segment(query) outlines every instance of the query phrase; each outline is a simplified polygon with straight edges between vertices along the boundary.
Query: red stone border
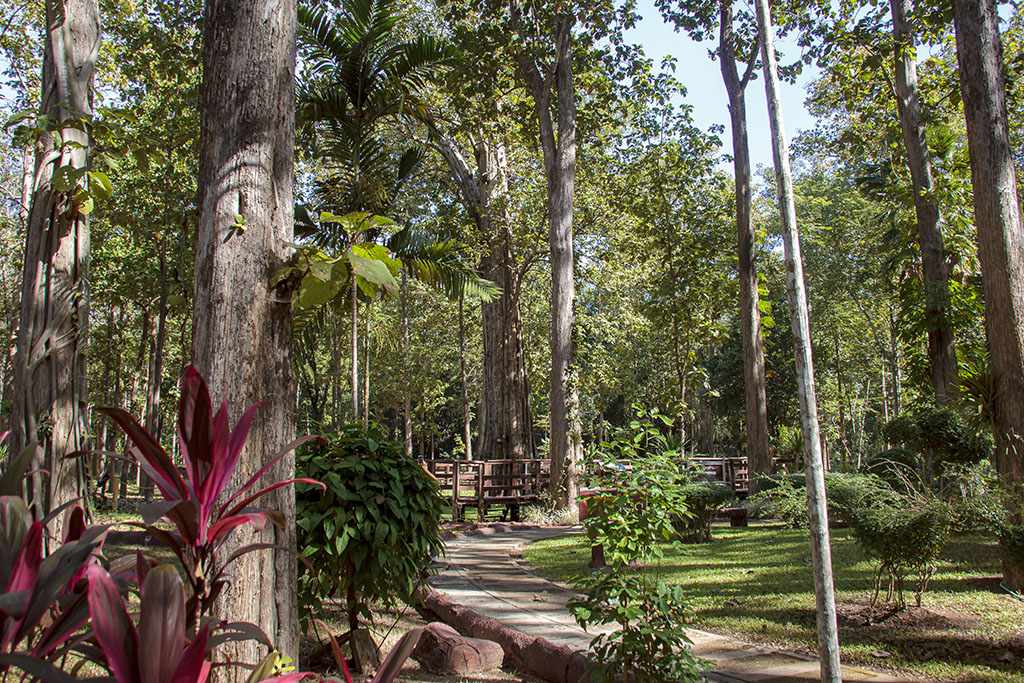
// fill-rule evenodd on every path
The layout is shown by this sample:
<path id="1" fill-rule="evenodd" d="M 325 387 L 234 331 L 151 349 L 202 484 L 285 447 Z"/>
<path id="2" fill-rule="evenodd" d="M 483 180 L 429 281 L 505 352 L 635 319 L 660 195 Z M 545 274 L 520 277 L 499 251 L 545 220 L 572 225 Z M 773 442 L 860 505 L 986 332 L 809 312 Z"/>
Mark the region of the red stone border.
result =
<path id="1" fill-rule="evenodd" d="M 559 646 L 543 638 L 530 636 L 517 629 L 505 625 L 495 619 L 487 617 L 449 600 L 432 587 L 424 587 L 420 592 L 420 605 L 466 636 L 494 641 L 501 646 L 505 654 L 505 663 L 552 683 L 579 683 L 586 680 L 586 673 L 592 664 L 583 653 L 572 651 L 568 646 Z"/>

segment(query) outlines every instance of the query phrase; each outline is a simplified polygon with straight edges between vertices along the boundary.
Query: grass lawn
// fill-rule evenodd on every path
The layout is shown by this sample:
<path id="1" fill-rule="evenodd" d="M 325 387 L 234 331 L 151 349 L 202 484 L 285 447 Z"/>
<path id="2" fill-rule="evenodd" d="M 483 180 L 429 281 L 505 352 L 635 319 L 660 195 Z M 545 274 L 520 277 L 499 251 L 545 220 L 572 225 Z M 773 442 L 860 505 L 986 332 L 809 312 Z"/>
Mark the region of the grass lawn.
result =
<path id="1" fill-rule="evenodd" d="M 896 614 L 884 609 L 868 610 L 875 568 L 860 551 L 848 529 L 833 530 L 833 560 L 840 617 L 840 639 L 844 661 L 894 669 L 932 680 L 1024 683 L 1024 604 L 999 589 L 1000 552 L 993 538 L 979 535 L 958 536 L 947 545 L 920 608 Z M 693 627 L 808 653 L 816 649 L 814 600 L 808 532 L 757 523 L 748 528 L 715 527 L 713 542 L 701 545 L 670 545 L 659 569 L 667 581 L 684 585 L 690 595 Z M 579 535 L 539 542 L 526 549 L 525 559 L 542 573 L 570 583 L 587 572 L 590 550 L 585 537 Z"/>

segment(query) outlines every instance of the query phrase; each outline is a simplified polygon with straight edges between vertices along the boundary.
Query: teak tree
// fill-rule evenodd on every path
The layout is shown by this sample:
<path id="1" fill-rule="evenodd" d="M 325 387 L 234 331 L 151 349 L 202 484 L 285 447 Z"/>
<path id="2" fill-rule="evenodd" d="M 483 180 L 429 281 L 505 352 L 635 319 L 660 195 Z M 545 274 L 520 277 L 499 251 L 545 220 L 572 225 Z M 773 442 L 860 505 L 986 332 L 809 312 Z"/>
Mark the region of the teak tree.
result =
<path id="1" fill-rule="evenodd" d="M 751 167 L 748 141 L 745 91 L 755 72 L 758 60 L 758 47 L 762 38 L 748 12 L 744 11 L 737 17 L 731 0 L 695 3 L 683 1 L 659 0 L 658 4 L 666 18 L 698 40 L 713 36 L 717 15 L 718 43 L 717 57 L 727 94 L 732 137 L 735 184 L 735 203 L 740 300 L 740 317 L 743 346 L 744 386 L 746 417 L 746 441 L 752 493 L 758 490 L 760 477 L 771 472 L 768 427 L 764 351 L 761 329 L 761 318 L 756 257 L 756 236 L 752 220 Z M 738 58 L 747 61 L 741 76 L 737 63 Z"/>
<path id="2" fill-rule="evenodd" d="M 1011 537 L 1021 538 L 1019 531 L 1024 523 L 1024 508 L 1020 488 L 1024 479 L 1024 227 L 1021 220 L 1013 152 L 1009 137 L 1004 66 L 997 3 L 993 0 L 955 0 L 953 4 L 961 89 L 966 119 L 978 244 L 985 296 L 986 325 L 995 385 L 993 417 L 996 442 L 995 465 L 1002 484 L 1010 493 L 1011 508 L 1009 521 L 1019 532 Z M 1024 547 L 1004 548 L 1004 582 L 1007 587 L 1018 592 L 1024 591 Z"/>
<path id="3" fill-rule="evenodd" d="M 100 44 L 100 20 L 97 0 L 48 0 L 45 5 L 45 41 L 41 98 L 30 208 L 27 225 L 19 327 L 14 375 L 14 395 L 12 415 L 13 453 L 39 438 L 42 443 L 31 468 L 37 472 L 27 480 L 27 496 L 37 515 L 57 508 L 81 494 L 85 487 L 82 459 L 70 460 L 65 457 L 84 448 L 88 429 L 86 384 L 86 347 L 88 324 L 89 213 L 92 208 L 87 170 L 92 112 L 91 91 Z M 56 538 L 61 538 L 60 515 L 51 530 Z"/>
<path id="4" fill-rule="evenodd" d="M 258 0 L 249 4 L 229 0 L 207 0 L 203 22 L 203 80 L 200 103 L 200 131 L 193 360 L 207 380 L 212 397 L 235 411 L 262 400 L 265 404 L 254 420 L 246 449 L 234 476 L 243 483 L 294 437 L 295 382 L 293 377 L 291 292 L 269 288 L 271 274 L 288 259 L 293 227 L 294 96 L 296 0 Z M 219 613 L 235 620 L 254 622 L 275 638 L 278 649 L 286 654 L 299 651 L 295 558 L 283 552 L 263 551 L 249 554 L 232 565 L 233 590 L 220 600 Z M 285 513 L 284 529 L 265 529 L 261 540 L 295 548 L 294 489 L 290 486 L 276 490 L 266 504 Z M 244 643 L 224 649 L 229 659 L 246 662 L 261 661 L 254 644 Z M 295 457 L 287 456 L 265 475 L 278 481 L 292 478 Z M 241 533 L 236 543 L 248 544 L 253 536 Z"/>
<path id="5" fill-rule="evenodd" d="M 575 355 L 573 333 L 575 322 L 575 282 L 573 232 L 573 202 L 576 174 L 576 104 L 573 77 L 573 16 L 560 11 L 554 19 L 551 54 L 549 60 L 521 49 L 516 58 L 533 98 L 547 180 L 549 240 L 552 284 L 551 293 L 551 314 L 550 431 L 551 495 L 557 509 L 574 504 L 579 492 L 579 469 L 582 458 L 582 437 L 579 416 L 579 396 L 572 374 Z M 511 4 L 513 24 L 522 32 L 529 30 L 536 34 L 539 28 L 525 29 L 526 20 L 535 25 L 538 18 L 525 16 L 524 8 L 515 0 Z"/>

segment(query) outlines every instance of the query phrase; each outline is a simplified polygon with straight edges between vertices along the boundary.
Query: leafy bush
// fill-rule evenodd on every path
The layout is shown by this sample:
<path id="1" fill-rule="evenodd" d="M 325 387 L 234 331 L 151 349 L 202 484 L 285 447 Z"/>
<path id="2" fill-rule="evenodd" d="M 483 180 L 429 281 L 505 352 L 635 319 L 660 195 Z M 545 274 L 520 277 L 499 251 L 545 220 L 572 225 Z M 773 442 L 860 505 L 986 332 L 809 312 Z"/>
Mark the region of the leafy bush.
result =
<path id="1" fill-rule="evenodd" d="M 887 580 L 886 603 L 894 600 L 900 608 L 906 605 L 904 594 L 906 577 L 916 575 L 915 603 L 920 607 L 921 597 L 934 570 L 934 563 L 946 541 L 951 527 L 948 507 L 931 493 L 912 490 L 905 492 L 895 490 L 882 479 L 869 475 L 855 475 L 831 492 L 835 506 L 840 507 L 851 523 L 854 537 L 867 556 L 878 562 L 872 605 L 877 601 L 883 582 Z"/>
<path id="2" fill-rule="evenodd" d="M 602 545 L 611 570 L 595 572 L 585 584 L 585 597 L 570 601 L 569 608 L 584 629 L 593 624 L 616 623 L 619 628 L 613 633 L 595 637 L 590 644 L 597 658 L 590 679 L 599 682 L 625 681 L 652 683 L 701 680 L 701 664 L 695 659 L 684 631 L 685 606 L 680 588 L 667 586 L 658 579 L 649 561 L 660 559 L 665 554 L 660 544 L 677 537 L 673 520 L 690 519 L 685 502 L 684 486 L 690 477 L 677 460 L 677 455 L 661 431 L 661 426 L 671 426 L 672 418 L 634 406 L 638 413 L 628 429 L 618 432 L 615 439 L 588 454 L 585 484 L 598 492 L 588 499 L 588 515 L 584 523 L 591 541 Z M 625 566 L 642 561 L 638 576 L 625 573 Z"/>
<path id="3" fill-rule="evenodd" d="M 686 611 L 681 587 L 657 582 L 649 583 L 642 577 L 613 572 L 593 574 L 584 587 L 586 597 L 572 602 L 570 608 L 578 623 L 585 628 L 592 624 L 617 623 L 620 629 L 612 633 L 599 635 L 591 643 L 595 663 L 589 678 L 599 683 L 622 681 L 634 683 L 668 683 L 703 680 L 701 674 L 703 667 L 693 656 L 690 648 L 692 641 L 686 636 L 684 622 Z"/>
<path id="4" fill-rule="evenodd" d="M 377 426 L 372 425 L 364 432 L 361 425 L 346 425 L 323 444 L 312 444 L 299 453 L 297 467 L 305 474 L 326 483 L 326 491 L 307 485 L 297 486 L 297 518 L 299 547 L 312 566 L 300 576 L 300 602 L 307 610 L 318 606 L 326 598 L 339 594 L 345 599 L 350 629 L 358 629 L 360 617 L 370 617 L 369 605 L 377 601 L 391 606 L 399 600 L 411 600 L 433 555 L 443 548 L 438 529 L 444 504 L 434 479 L 414 460 L 407 457 L 400 445 L 389 441 Z"/>
<path id="5" fill-rule="evenodd" d="M 690 515 L 689 519 L 685 521 L 680 520 L 676 526 L 684 541 L 704 543 L 712 540 L 711 526 L 715 513 L 735 497 L 732 488 L 722 483 L 694 481 L 686 484 L 681 487 L 683 502 Z"/>
<path id="6" fill-rule="evenodd" d="M 890 441 L 901 443 L 909 450 L 929 455 L 933 465 L 940 474 L 947 465 L 956 464 L 960 465 L 977 463 L 991 456 L 993 445 L 991 436 L 977 428 L 970 428 L 957 413 L 948 409 L 939 409 L 929 406 L 896 417 L 885 426 L 885 434 Z"/>
<path id="7" fill-rule="evenodd" d="M 747 499 L 747 506 L 756 508 L 761 518 L 777 518 L 793 528 L 806 528 L 808 523 L 808 512 L 805 475 L 791 474 L 789 475 L 776 475 L 764 478 L 761 492 Z M 825 476 L 829 523 L 830 527 L 848 526 L 850 522 L 847 512 L 850 508 L 842 502 L 855 496 L 859 498 L 858 488 L 864 477 L 845 473 L 827 472 Z"/>

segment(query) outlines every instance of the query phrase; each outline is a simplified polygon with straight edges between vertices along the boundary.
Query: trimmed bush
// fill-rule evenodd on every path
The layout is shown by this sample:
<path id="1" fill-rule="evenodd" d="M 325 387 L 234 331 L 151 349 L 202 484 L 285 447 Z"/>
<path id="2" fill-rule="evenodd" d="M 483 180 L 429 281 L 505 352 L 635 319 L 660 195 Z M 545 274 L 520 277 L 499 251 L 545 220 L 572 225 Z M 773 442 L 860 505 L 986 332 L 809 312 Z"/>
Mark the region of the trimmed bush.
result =
<path id="1" fill-rule="evenodd" d="M 699 543 L 708 542 L 712 540 L 711 525 L 716 512 L 735 497 L 730 486 L 715 482 L 692 482 L 681 486 L 681 492 L 685 506 L 690 515 L 689 519 L 677 521 L 676 528 L 686 542 L 695 542 Z"/>
<path id="2" fill-rule="evenodd" d="M 326 491 L 303 484 L 296 487 L 298 547 L 314 568 L 314 573 L 305 570 L 300 577 L 300 602 L 305 612 L 318 607 L 325 598 L 340 595 L 345 602 L 351 630 L 358 629 L 360 617 L 370 617 L 369 605 L 376 602 L 389 606 L 412 598 L 429 565 L 431 557 L 443 548 L 438 531 L 443 505 L 436 481 L 413 459 L 406 457 L 400 445 L 388 440 L 375 424 L 364 432 L 361 425 L 352 424 L 329 437 L 326 444 L 314 444 L 302 450 L 297 457 L 297 470 L 326 484 Z"/>

